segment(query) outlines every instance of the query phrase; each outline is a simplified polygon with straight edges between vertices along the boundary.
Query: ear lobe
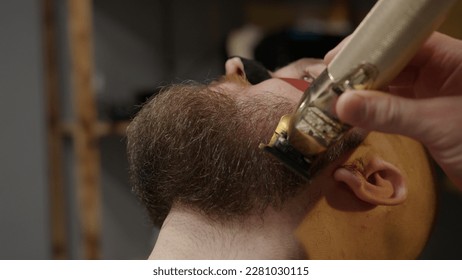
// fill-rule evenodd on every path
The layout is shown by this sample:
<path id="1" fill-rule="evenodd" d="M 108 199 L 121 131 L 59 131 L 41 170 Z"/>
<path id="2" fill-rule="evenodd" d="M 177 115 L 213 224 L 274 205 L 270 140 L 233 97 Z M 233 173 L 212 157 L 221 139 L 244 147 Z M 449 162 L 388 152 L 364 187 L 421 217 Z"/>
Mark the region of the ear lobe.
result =
<path id="1" fill-rule="evenodd" d="M 376 205 L 397 205 L 402 203 L 406 200 L 407 194 L 407 187 L 405 183 L 404 178 L 400 170 L 392 164 L 381 159 L 378 158 L 374 158 L 365 164 L 363 172 L 351 167 L 339 167 L 334 173 L 334 179 L 344 183 L 351 189 L 358 198 L 366 202 Z"/>

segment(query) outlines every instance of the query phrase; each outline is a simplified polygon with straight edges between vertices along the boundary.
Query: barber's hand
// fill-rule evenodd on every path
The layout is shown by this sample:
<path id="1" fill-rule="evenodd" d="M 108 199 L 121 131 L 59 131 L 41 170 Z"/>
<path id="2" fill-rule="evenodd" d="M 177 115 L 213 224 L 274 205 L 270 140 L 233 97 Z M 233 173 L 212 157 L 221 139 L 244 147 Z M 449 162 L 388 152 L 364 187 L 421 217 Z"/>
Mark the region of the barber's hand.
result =
<path id="1" fill-rule="evenodd" d="M 405 135 L 421 141 L 453 182 L 462 189 L 462 41 L 457 40 L 439 33 L 434 33 L 410 63 L 394 81 L 389 85 L 389 93 L 377 91 L 349 91 L 341 95 L 336 105 L 336 111 L 340 119 L 345 122 L 365 129 Z M 326 55 L 325 62 L 329 63 L 340 49 L 341 44 Z"/>

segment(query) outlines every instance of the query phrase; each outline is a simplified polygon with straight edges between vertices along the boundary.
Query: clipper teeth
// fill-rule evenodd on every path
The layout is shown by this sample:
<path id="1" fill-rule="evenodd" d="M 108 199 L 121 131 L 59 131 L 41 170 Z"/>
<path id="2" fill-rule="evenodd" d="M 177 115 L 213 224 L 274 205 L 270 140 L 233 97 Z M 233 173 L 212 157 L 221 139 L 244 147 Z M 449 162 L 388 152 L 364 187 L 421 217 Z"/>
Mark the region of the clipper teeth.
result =
<path id="1" fill-rule="evenodd" d="M 287 135 L 278 133 L 278 136 L 274 142 L 267 145 L 261 143 L 259 147 L 265 151 L 268 152 L 284 163 L 290 169 L 304 178 L 309 181 L 311 177 L 309 172 L 311 161 L 308 159 L 301 153 L 288 143 Z"/>

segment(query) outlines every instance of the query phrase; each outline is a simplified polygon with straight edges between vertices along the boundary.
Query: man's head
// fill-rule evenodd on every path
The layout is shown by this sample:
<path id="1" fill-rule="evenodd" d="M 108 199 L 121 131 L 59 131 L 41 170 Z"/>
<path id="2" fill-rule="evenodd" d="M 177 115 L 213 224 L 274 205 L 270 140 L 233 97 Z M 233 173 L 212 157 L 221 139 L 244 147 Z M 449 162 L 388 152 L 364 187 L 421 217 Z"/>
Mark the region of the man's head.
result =
<path id="1" fill-rule="evenodd" d="M 128 149 L 131 172 L 135 191 L 147 207 L 151 217 L 159 226 L 172 207 L 192 209 L 217 224 L 235 221 L 244 223 L 247 216 L 262 214 L 269 208 L 281 211 L 296 200 L 307 214 L 297 233 L 311 258 L 411 258 L 418 254 L 428 235 L 434 213 L 434 191 L 430 167 L 423 148 L 412 140 L 396 136 L 374 133 L 367 135 L 360 131 L 354 131 L 324 155 L 318 171 L 312 182 L 308 184 L 272 157 L 258 149 L 259 143 L 267 143 L 281 116 L 293 112 L 302 93 L 296 86 L 280 78 L 308 79 L 319 74 L 323 67 L 319 61 L 303 60 L 272 73 L 272 78 L 253 85 L 246 82 L 243 64 L 236 58 L 227 62 L 225 78 L 207 85 L 185 84 L 169 87 L 145 105 L 128 129 Z M 363 245 L 360 241 L 365 241 L 372 246 Z"/>

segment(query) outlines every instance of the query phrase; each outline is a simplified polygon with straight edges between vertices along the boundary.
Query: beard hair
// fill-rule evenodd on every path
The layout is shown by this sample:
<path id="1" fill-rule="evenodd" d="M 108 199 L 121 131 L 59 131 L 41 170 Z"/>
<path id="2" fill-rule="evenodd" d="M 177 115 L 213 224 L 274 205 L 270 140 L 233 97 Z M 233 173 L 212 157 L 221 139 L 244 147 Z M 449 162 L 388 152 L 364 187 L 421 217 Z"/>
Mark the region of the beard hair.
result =
<path id="1" fill-rule="evenodd" d="M 286 200 L 294 196 L 303 184 L 303 180 L 289 170 L 278 161 L 258 148 L 259 143 L 268 142 L 281 116 L 293 111 L 295 105 L 282 98 L 259 95 L 231 95 L 210 90 L 207 86 L 196 84 L 182 84 L 168 87 L 146 104 L 131 123 L 127 131 L 128 143 L 127 148 L 131 178 L 134 191 L 147 208 L 151 220 L 157 225 L 161 225 L 173 205 L 194 210 L 217 222 L 227 222 L 241 220 L 249 215 L 261 214 L 270 206 L 279 209 Z"/>

